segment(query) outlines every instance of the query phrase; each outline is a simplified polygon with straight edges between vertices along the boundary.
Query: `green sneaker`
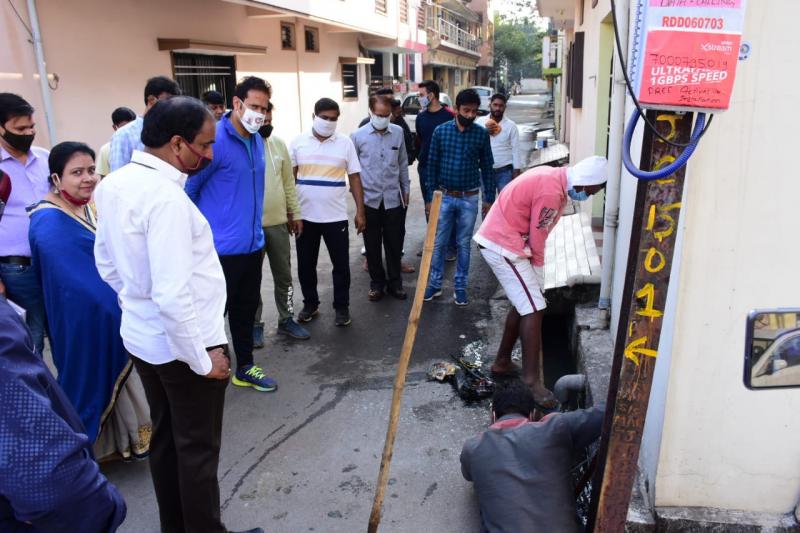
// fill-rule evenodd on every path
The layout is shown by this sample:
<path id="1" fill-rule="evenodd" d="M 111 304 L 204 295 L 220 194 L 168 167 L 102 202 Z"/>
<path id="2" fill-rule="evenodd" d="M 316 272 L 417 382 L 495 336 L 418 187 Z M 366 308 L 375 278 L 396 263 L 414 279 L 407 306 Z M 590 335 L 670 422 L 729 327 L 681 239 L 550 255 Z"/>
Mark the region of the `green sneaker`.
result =
<path id="1" fill-rule="evenodd" d="M 278 386 L 276 381 L 266 376 L 263 370 L 259 366 L 254 365 L 248 365 L 238 369 L 232 379 L 232 383 L 237 386 L 244 387 L 251 387 L 262 392 L 272 392 L 276 390 Z"/>

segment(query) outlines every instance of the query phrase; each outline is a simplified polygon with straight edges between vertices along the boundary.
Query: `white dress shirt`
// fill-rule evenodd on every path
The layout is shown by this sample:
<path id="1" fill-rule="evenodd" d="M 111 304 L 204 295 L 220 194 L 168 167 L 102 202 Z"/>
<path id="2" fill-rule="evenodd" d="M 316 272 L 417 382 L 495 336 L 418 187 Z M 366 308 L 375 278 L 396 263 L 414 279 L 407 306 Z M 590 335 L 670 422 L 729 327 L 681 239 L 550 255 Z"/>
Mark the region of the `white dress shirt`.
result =
<path id="1" fill-rule="evenodd" d="M 496 135 L 490 135 L 490 139 L 494 163 L 493 168 L 498 169 L 510 165 L 515 169 L 521 169 L 522 165 L 519 152 L 519 135 L 516 123 L 505 117 L 500 121 L 501 131 Z M 486 122 L 491 118 L 491 114 L 477 118 L 476 123 L 486 128 Z"/>
<path id="2" fill-rule="evenodd" d="M 97 187 L 94 196 L 98 213 L 98 225 L 94 251 L 96 264 L 101 277 L 118 293 L 122 310 L 121 335 L 128 351 L 144 361 L 156 365 L 178 360 L 186 363 L 198 375 L 207 375 L 212 367 L 206 348 L 227 343 L 224 325 L 226 286 L 223 272 L 215 250 L 210 225 L 183 190 L 187 176 L 168 163 L 148 153 L 134 151 L 130 163 L 106 177 Z"/>

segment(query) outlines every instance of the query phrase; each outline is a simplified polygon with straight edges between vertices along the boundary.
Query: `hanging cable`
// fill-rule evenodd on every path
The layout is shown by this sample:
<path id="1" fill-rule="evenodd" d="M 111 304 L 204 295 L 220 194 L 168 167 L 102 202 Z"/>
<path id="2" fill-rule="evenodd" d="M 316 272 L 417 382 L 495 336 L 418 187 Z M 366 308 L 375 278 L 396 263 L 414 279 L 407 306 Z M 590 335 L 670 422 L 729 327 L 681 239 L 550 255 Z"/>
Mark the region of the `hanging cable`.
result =
<path id="1" fill-rule="evenodd" d="M 17 9 L 12 0 L 7 0 L 10 6 L 19 20 L 22 25 L 28 33 L 31 38 L 33 38 L 33 35 L 32 31 L 23 18 Z"/>

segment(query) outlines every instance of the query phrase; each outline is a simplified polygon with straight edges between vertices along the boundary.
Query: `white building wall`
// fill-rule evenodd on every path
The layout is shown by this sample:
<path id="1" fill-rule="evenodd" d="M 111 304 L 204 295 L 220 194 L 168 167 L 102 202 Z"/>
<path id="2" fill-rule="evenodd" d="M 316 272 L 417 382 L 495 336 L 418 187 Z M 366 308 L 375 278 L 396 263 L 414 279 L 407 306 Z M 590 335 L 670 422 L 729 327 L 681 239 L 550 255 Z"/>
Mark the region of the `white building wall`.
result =
<path id="1" fill-rule="evenodd" d="M 796 103 L 800 68 L 795 21 L 800 19 L 800 4 L 793 0 L 775 0 L 771 2 L 748 2 L 744 37 L 752 43 L 752 56 L 739 65 L 731 110 L 718 116 L 689 164 L 682 268 L 675 321 L 674 342 L 656 487 L 657 506 L 696 506 L 778 513 L 792 512 L 800 496 L 800 389 L 758 391 L 748 391 L 742 384 L 745 315 L 754 307 L 793 306 L 800 304 L 800 286 L 797 282 L 797 200 L 800 190 L 795 154 L 797 120 Z"/>
<path id="2" fill-rule="evenodd" d="M 359 68 L 360 86 L 359 99 L 343 101 L 339 56 L 354 57 L 359 55 L 358 33 L 341 33 L 338 28 L 300 18 L 270 19 L 248 17 L 246 6 L 215 0 L 174 0 L 168 4 L 155 0 L 119 0 L 111 7 L 105 0 L 77 0 L 69 2 L 37 2 L 48 72 L 59 74 L 58 90 L 51 92 L 59 140 L 81 140 L 98 149 L 112 134 L 109 114 L 118 106 L 128 106 L 139 114 L 144 111 L 143 90 L 146 79 L 156 75 L 172 75 L 170 52 L 157 50 L 157 38 L 191 38 L 222 42 L 266 46 L 266 55 L 237 55 L 237 77 L 252 74 L 262 76 L 273 85 L 275 133 L 288 140 L 310 125 L 314 102 L 323 95 L 337 100 L 342 106 L 341 131 L 351 132 L 367 111 L 367 88 L 363 67 Z M 26 33 L 6 2 L 0 5 L 0 23 L 4 33 L 0 37 L 0 90 L 15 92 L 28 99 L 37 110 L 36 120 L 40 123 L 36 144 L 48 147 L 39 83 L 34 76 L 36 68 L 32 49 Z M 281 50 L 279 20 L 296 23 L 297 51 Z M 306 24 L 320 29 L 320 53 L 304 51 L 303 28 Z"/>

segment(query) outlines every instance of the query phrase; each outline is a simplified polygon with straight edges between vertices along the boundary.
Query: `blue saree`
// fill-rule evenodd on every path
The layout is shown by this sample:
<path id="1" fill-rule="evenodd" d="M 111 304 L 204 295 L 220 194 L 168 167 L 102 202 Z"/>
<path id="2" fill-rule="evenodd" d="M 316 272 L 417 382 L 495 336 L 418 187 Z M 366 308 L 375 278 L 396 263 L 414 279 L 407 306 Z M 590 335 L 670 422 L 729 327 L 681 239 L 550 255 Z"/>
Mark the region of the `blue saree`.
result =
<path id="1" fill-rule="evenodd" d="M 120 335 L 121 312 L 115 291 L 100 278 L 94 260 L 95 227 L 91 210 L 87 209 L 88 223 L 50 202 L 42 201 L 29 209 L 30 219 L 29 237 L 32 251 L 32 263 L 39 273 L 44 295 L 51 350 L 58 373 L 57 381 L 73 405 L 86 429 L 90 442 L 95 442 L 104 423 L 111 413 L 118 395 L 131 370 L 131 362 Z"/>

